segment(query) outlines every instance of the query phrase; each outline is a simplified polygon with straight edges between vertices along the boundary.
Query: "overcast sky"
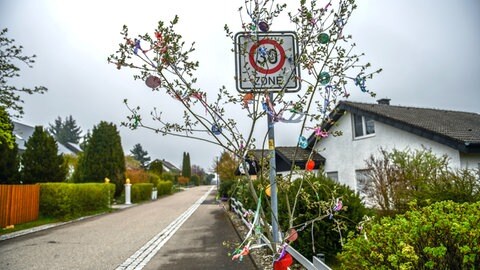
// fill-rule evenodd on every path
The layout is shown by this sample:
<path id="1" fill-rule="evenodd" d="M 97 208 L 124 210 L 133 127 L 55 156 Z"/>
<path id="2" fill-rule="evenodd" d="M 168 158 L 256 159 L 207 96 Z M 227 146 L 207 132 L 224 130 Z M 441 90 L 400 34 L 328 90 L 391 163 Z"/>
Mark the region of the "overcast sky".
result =
<path id="1" fill-rule="evenodd" d="M 123 25 L 128 25 L 131 34 L 152 33 L 159 20 L 170 21 L 176 13 L 180 16 L 178 31 L 189 44 L 195 40 L 197 50 L 194 56 L 201 64 L 197 74 L 199 88 L 214 94 L 223 85 L 235 92 L 235 66 L 232 42 L 226 37 L 222 27 L 227 23 L 233 32 L 241 31 L 241 23 L 238 10 L 245 0 L 172 1 L 76 0 L 0 0 L 0 28 L 8 28 L 7 37 L 15 39 L 17 44 L 24 46 L 24 53 L 28 55 L 37 54 L 34 69 L 22 68 L 21 79 L 14 83 L 19 86 L 32 87 L 36 85 L 46 86 L 49 90 L 45 95 L 24 96 L 25 116 L 19 121 L 26 124 L 47 126 L 57 118 L 71 115 L 85 133 L 103 120 L 116 124 L 120 132 L 125 153 L 128 154 L 135 144 L 140 143 L 152 158 L 164 158 L 180 167 L 183 152 L 189 152 L 192 164 L 199 165 L 208 171 L 221 149 L 204 143 L 158 135 L 146 130 L 131 131 L 119 125 L 129 114 L 122 101 L 126 98 L 133 104 L 148 109 L 158 106 L 166 113 L 179 111 L 181 106 L 166 96 L 150 92 L 143 82 L 133 80 L 130 71 L 117 69 L 105 59 L 116 50 L 121 38 L 119 33 Z M 368 83 L 368 88 L 377 93 L 377 98 L 389 97 L 393 105 L 446 109 L 480 113 L 480 1 L 474 0 L 397 0 L 358 0 L 358 7 L 344 32 L 351 34 L 360 51 L 366 54 L 365 59 L 384 71 Z M 294 146 L 299 137 L 287 131 L 297 128 L 289 124 L 277 124 L 275 133 L 277 146 Z M 350 89 L 351 95 L 349 100 L 375 103 L 376 98 L 370 98 L 356 89 Z M 274 22 L 270 30 L 294 30 L 281 22 Z M 295 7 L 298 1 L 286 0 L 289 7 Z"/>

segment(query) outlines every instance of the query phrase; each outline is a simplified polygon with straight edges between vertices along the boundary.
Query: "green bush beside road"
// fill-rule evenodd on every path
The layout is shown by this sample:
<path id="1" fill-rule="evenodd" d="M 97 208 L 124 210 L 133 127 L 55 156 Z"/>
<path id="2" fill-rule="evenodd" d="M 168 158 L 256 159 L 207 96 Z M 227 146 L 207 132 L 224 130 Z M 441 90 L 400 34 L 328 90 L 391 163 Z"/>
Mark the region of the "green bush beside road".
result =
<path id="1" fill-rule="evenodd" d="M 108 210 L 113 198 L 115 190 L 115 184 L 85 183 L 81 184 L 63 183 L 43 183 L 40 187 L 40 215 L 64 219 L 74 218 L 86 215 L 93 212 L 104 210 Z"/>

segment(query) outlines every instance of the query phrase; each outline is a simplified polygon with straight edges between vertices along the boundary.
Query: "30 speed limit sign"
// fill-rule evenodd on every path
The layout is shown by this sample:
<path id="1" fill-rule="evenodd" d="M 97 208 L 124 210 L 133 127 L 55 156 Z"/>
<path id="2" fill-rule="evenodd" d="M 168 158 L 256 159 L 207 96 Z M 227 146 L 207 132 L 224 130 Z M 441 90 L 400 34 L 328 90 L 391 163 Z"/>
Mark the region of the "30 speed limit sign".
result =
<path id="1" fill-rule="evenodd" d="M 271 91 L 276 92 L 280 91 L 291 92 L 297 92 L 300 88 L 300 70 L 295 60 L 298 50 L 296 40 L 296 34 L 293 32 L 274 32 L 260 33 L 240 32 L 235 35 L 236 76 L 236 87 L 239 92 L 258 92 Z"/>

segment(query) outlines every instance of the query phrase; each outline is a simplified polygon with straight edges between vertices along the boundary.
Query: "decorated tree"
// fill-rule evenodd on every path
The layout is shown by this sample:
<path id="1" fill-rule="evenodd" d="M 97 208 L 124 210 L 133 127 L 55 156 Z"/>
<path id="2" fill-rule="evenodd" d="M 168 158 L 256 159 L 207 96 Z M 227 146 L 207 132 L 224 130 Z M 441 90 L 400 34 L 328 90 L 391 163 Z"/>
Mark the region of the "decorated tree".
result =
<path id="1" fill-rule="evenodd" d="M 183 107 L 183 116 L 181 120 L 168 118 L 156 108 L 151 110 L 149 117 L 142 115 L 141 106 L 131 106 L 126 99 L 125 104 L 131 114 L 123 124 L 133 129 L 146 128 L 160 134 L 181 137 L 220 146 L 233 163 L 235 169 L 240 166 L 247 169 L 247 159 L 254 148 L 268 146 L 267 156 L 274 157 L 275 145 L 273 127 L 279 124 L 296 124 L 300 131 L 296 134 L 288 134 L 299 139 L 298 147 L 315 151 L 317 143 L 328 134 L 320 128 L 323 122 L 335 120 L 329 118 L 329 113 L 340 98 L 347 98 L 350 91 L 359 91 L 375 96 L 367 86 L 366 81 L 381 70 L 369 71 L 370 64 L 361 62 L 363 54 L 357 53 L 351 36 L 346 33 L 346 26 L 356 6 L 354 0 L 329 1 L 324 3 L 314 0 L 300 0 L 299 5 L 288 8 L 286 4 L 276 4 L 272 1 L 245 0 L 244 6 L 239 8 L 241 22 L 234 33 L 228 25 L 223 26 L 227 35 L 234 45 L 232 51 L 238 65 L 235 81 L 238 92 L 232 92 L 223 85 L 215 92 L 202 91 L 194 75 L 200 64 L 190 56 L 195 49 L 193 44 L 187 45 L 175 28 L 179 21 L 177 15 L 168 23 L 160 21 L 155 29 L 143 35 L 130 35 L 128 27 L 124 26 L 121 33 L 123 40 L 117 51 L 107 59 L 119 69 L 129 68 L 137 71 L 133 79 L 143 80 L 148 88 L 172 99 Z M 280 181 L 279 188 L 292 182 L 292 176 L 301 173 L 297 169 L 304 170 L 307 176 L 315 166 L 313 160 L 309 160 L 305 168 L 294 168 L 297 151 L 295 151 L 290 175 L 276 179 L 274 167 L 270 166 L 270 175 L 268 180 L 263 173 L 259 175 L 259 186 L 254 184 L 246 171 L 244 179 L 248 186 L 250 196 L 259 204 L 269 182 L 274 186 Z M 287 227 L 294 228 L 298 214 L 295 209 L 299 191 L 292 200 L 286 199 Z M 243 251 L 248 251 L 258 234 L 252 232 L 232 258 L 237 259 L 244 255 Z M 291 23 L 290 31 L 271 31 L 276 21 L 284 19 Z M 268 118 L 268 128 L 264 136 L 258 136 L 254 131 L 263 118 Z M 334 199 L 327 199 L 319 213 L 331 211 L 338 201 Z M 276 242 L 283 242 L 275 232 L 269 236 L 274 241 L 270 248 L 276 253 Z M 310 183 L 300 176 L 298 186 L 299 190 Z M 245 112 L 243 117 L 231 112 L 235 108 L 241 108 Z M 278 216 L 272 214 L 273 228 L 278 222 Z M 268 226 L 264 225 L 264 232 L 269 232 Z M 221 181 L 226 175 L 219 172 Z M 324 218 L 318 215 L 312 219 Z"/>
<path id="2" fill-rule="evenodd" d="M 11 39 L 6 36 L 8 29 L 4 29 L 0 30 L 0 102 L 0 106 L 13 111 L 12 116 L 19 117 L 24 114 L 22 105 L 23 101 L 21 98 L 20 93 L 31 94 L 37 93 L 42 94 L 46 92 L 47 88 L 43 86 L 36 86 L 32 88 L 28 88 L 24 87 L 20 88 L 11 84 L 10 80 L 20 76 L 21 68 L 17 65 L 20 63 L 32 68 L 35 61 L 35 55 L 29 56 L 23 55 L 23 46 L 15 44 L 15 40 Z M 0 134 L 3 132 L 0 128 Z"/>
<path id="3" fill-rule="evenodd" d="M 62 182 L 65 180 L 67 173 L 67 168 L 62 154 L 58 154 L 58 147 L 54 138 L 40 126 L 36 126 L 32 135 L 25 144 L 26 148 L 21 157 L 22 168 L 21 171 L 21 178 L 24 183 Z"/>

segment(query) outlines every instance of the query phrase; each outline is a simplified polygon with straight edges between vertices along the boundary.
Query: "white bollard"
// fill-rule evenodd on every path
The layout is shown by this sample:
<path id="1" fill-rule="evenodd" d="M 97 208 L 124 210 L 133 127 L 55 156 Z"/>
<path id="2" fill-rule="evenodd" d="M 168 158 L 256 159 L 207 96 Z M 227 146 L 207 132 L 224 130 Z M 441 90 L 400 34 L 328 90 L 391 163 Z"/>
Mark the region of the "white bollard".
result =
<path id="1" fill-rule="evenodd" d="M 151 200 L 157 200 L 157 196 L 158 192 L 156 188 L 155 187 L 152 191 L 151 198 Z"/>
<path id="2" fill-rule="evenodd" d="M 131 187 L 130 180 L 128 179 L 126 180 L 125 189 L 125 204 L 127 205 L 131 204 Z"/>

